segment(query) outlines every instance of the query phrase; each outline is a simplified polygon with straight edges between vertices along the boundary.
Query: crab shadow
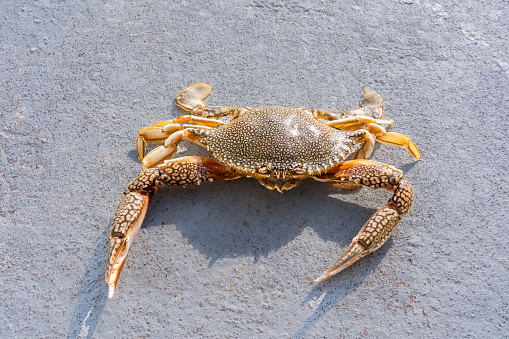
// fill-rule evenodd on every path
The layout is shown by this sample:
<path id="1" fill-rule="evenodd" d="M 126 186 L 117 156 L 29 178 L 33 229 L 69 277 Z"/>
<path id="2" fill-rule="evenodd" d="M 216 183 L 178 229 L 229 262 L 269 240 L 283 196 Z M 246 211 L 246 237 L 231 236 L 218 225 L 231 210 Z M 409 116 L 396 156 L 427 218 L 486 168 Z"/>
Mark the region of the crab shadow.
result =
<path id="1" fill-rule="evenodd" d="M 362 201 L 374 199 L 381 207 L 388 197 L 376 198 L 365 196 L 375 193 L 365 189 L 350 191 L 337 190 L 313 180 L 305 180 L 299 186 L 284 194 L 270 191 L 260 186 L 257 181 L 243 178 L 229 182 L 221 181 L 185 189 L 173 187 L 162 189 L 160 193 L 155 195 L 142 228 L 158 236 L 144 238 L 145 246 L 156 248 L 163 253 L 175 243 L 175 239 L 163 229 L 162 225 L 175 225 L 176 230 L 187 243 L 209 260 L 208 267 L 225 258 L 250 257 L 257 261 L 291 242 L 305 230 L 310 229 L 323 240 L 335 242 L 345 248 L 375 210 L 364 206 Z M 106 226 L 104 232 L 99 236 L 95 250 L 87 266 L 78 294 L 78 298 L 67 333 L 68 338 L 91 338 L 96 330 L 107 301 L 107 286 L 104 282 L 104 264 L 106 249 L 106 239 L 109 231 Z M 376 267 L 390 246 L 386 245 L 363 262 L 363 269 L 348 269 L 341 273 L 340 279 L 335 277 L 314 287 L 303 302 L 301 307 L 310 302 L 320 300 L 313 313 L 292 337 L 301 338 L 322 317 L 346 296 L 354 290 L 353 286 L 360 284 Z M 171 268 L 161 265 L 160 269 L 169 277 L 172 273 Z M 321 273 L 322 267 L 315 272 L 310 275 Z"/>
<path id="2" fill-rule="evenodd" d="M 226 258 L 252 257 L 255 262 L 287 245 L 304 232 L 311 231 L 324 241 L 330 241 L 340 244 L 341 248 L 346 248 L 352 239 L 377 208 L 383 205 L 390 195 L 382 190 L 375 192 L 365 189 L 349 191 L 338 190 L 312 180 L 305 180 L 299 186 L 284 194 L 269 191 L 260 186 L 256 180 L 239 179 L 231 182 L 222 182 L 185 189 L 171 188 L 155 197 L 150 214 L 144 227 L 149 228 L 172 224 L 190 246 L 209 259 L 209 268 L 219 260 Z M 314 286 L 300 306 L 314 305 L 314 311 L 291 338 L 301 338 L 324 316 L 362 283 L 376 268 L 392 244 L 391 238 L 387 244 L 375 253 L 363 259 L 363 265 L 349 268 L 329 280 Z M 171 246 L 175 239 L 166 238 L 162 232 L 158 232 L 158 244 L 153 246 Z M 365 207 L 363 203 L 367 199 L 377 205 L 372 208 Z M 311 276 L 321 273 L 327 267 L 319 267 L 316 272 L 307 272 Z M 172 272 L 163 267 L 162 270 L 169 276 Z"/>
<path id="3" fill-rule="evenodd" d="M 284 194 L 270 191 L 260 186 L 256 180 L 240 179 L 232 182 L 220 182 L 186 189 L 172 188 L 162 190 L 160 194 L 154 197 L 150 212 L 143 227 L 148 228 L 171 224 L 193 249 L 206 256 L 209 261 L 208 267 L 213 266 L 217 261 L 225 258 L 254 257 L 255 262 L 286 245 L 302 233 L 305 228 L 311 228 L 320 239 L 331 240 L 346 246 L 375 211 L 357 204 L 341 200 L 329 195 L 339 193 L 339 191 L 309 179 L 298 187 Z M 154 246 L 169 246 L 175 240 L 158 232 L 158 242 L 167 244 Z M 341 193 L 347 197 L 354 192 Z"/>
<path id="4" fill-rule="evenodd" d="M 87 266 L 78 293 L 78 297 L 68 329 L 67 334 L 67 338 L 91 338 L 95 331 L 99 322 L 107 301 L 107 285 L 104 283 L 105 255 L 107 248 L 106 241 L 109 231 L 106 229 L 99 237 L 97 241 L 97 245 Z"/>

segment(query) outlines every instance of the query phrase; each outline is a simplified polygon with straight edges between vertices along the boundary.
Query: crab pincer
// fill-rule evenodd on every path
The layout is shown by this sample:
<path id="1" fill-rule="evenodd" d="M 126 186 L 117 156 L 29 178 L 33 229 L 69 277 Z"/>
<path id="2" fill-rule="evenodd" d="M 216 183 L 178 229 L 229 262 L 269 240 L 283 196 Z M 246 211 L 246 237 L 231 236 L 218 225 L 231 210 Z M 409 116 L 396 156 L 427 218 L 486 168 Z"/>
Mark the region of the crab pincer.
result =
<path id="1" fill-rule="evenodd" d="M 157 167 L 144 170 L 138 176 L 128 187 L 124 197 L 119 204 L 116 211 L 112 222 L 110 234 L 108 238 L 108 249 L 106 265 L 105 280 L 109 287 L 108 297 L 112 299 L 117 285 L 119 276 L 125 263 L 128 253 L 141 227 L 153 194 L 161 186 L 178 186 L 185 187 L 189 185 L 198 185 L 205 181 L 236 179 L 238 175 L 233 172 L 226 166 L 206 157 L 192 156 L 166 161 Z"/>
<path id="2" fill-rule="evenodd" d="M 414 197 L 414 191 L 412 186 L 404 177 L 401 171 L 391 166 L 368 160 L 350 160 L 324 174 L 320 179 L 328 179 L 333 187 L 341 188 L 340 185 L 347 185 L 351 188 L 365 186 L 375 189 L 382 188 L 394 193 L 385 205 L 379 209 L 366 223 L 352 240 L 351 244 L 336 263 L 317 278 L 313 282 L 321 282 L 342 271 L 363 257 L 377 250 L 387 241 L 402 217 L 410 211 Z"/>

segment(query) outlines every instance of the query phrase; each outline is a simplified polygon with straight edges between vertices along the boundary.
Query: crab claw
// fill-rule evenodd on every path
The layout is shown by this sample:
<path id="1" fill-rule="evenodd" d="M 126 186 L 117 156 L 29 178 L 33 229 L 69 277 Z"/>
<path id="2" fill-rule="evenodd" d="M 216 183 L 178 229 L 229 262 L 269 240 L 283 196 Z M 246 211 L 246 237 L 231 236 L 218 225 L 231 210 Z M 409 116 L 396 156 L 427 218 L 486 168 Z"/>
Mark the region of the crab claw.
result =
<path id="1" fill-rule="evenodd" d="M 321 282 L 335 275 L 353 264 L 363 257 L 375 251 L 383 245 L 388 239 L 400 220 L 401 216 L 396 207 L 392 203 L 388 203 L 376 212 L 368 221 L 360 231 L 357 236 L 353 238 L 349 247 L 335 264 L 313 281 L 316 282 Z M 401 188 L 396 194 L 406 193 L 405 192 L 413 194 L 413 190 L 409 184 L 405 181 L 406 187 Z"/>
<path id="2" fill-rule="evenodd" d="M 109 239 L 108 258 L 111 260 L 108 260 L 108 266 L 106 272 L 106 276 L 105 280 L 108 284 L 109 288 L 108 298 L 112 298 L 118 281 L 118 278 L 125 262 L 127 256 L 129 243 L 129 238 L 124 238 L 120 236 L 110 236 Z"/>
<path id="3" fill-rule="evenodd" d="M 357 261 L 369 253 L 361 243 L 357 242 L 355 237 L 347 250 L 334 265 L 313 281 L 317 283 L 321 282 L 329 278 L 350 266 Z"/>
<path id="4" fill-rule="evenodd" d="M 356 262 L 363 257 L 379 249 L 389 238 L 404 215 L 410 211 L 414 198 L 414 191 L 412 186 L 404 177 L 401 171 L 391 166 L 363 159 L 357 159 L 345 162 L 330 172 L 335 180 L 334 184 L 340 184 L 337 188 L 353 188 L 363 185 L 374 189 L 381 188 L 392 191 L 393 195 L 386 204 L 376 211 L 352 240 L 350 245 L 337 262 L 314 281 L 321 282 L 333 276 Z"/>
<path id="5" fill-rule="evenodd" d="M 123 267 L 129 251 L 140 229 L 150 201 L 151 195 L 134 192 L 129 192 L 120 203 L 113 219 L 110 236 L 108 238 L 108 250 L 105 276 L 105 280 L 109 287 L 108 298 L 112 298 L 116 287 L 119 276 Z"/>

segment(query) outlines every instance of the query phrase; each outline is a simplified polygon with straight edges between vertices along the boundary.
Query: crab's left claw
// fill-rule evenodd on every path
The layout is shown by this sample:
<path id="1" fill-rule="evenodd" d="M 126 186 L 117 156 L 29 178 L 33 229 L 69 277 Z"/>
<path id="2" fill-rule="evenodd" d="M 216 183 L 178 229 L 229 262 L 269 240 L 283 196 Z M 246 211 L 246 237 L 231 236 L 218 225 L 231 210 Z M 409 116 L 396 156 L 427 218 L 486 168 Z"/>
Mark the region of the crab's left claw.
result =
<path id="1" fill-rule="evenodd" d="M 147 186 L 140 185 L 140 181 L 151 178 L 143 173 L 130 185 L 138 185 L 141 189 L 128 192 L 120 203 L 113 218 L 110 235 L 108 238 L 108 248 L 105 279 L 109 286 L 108 298 L 112 298 L 117 284 L 118 278 L 125 262 L 130 248 L 134 241 L 140 229 L 151 199 L 153 193 L 153 189 L 151 185 Z M 148 174 L 156 170 L 150 169 L 145 172 Z M 150 184 L 153 180 L 147 180 Z"/>
<path id="2" fill-rule="evenodd" d="M 112 298 L 115 291 L 118 279 L 130 249 L 141 227 L 153 194 L 161 186 L 179 186 L 184 187 L 214 180 L 232 180 L 242 176 L 227 166 L 207 157 L 191 156 L 166 161 L 157 167 L 148 168 L 141 172 L 136 179 L 129 184 L 128 191 L 116 210 L 112 223 L 110 236 L 108 238 L 109 245 L 106 264 L 105 280 L 109 287 L 108 297 Z"/>
<path id="3" fill-rule="evenodd" d="M 109 287 L 108 298 L 112 298 L 118 281 L 119 276 L 125 262 L 126 256 L 127 258 L 128 248 L 126 238 L 119 236 L 110 236 L 108 240 L 108 259 L 107 264 L 106 275 L 105 280 Z"/>

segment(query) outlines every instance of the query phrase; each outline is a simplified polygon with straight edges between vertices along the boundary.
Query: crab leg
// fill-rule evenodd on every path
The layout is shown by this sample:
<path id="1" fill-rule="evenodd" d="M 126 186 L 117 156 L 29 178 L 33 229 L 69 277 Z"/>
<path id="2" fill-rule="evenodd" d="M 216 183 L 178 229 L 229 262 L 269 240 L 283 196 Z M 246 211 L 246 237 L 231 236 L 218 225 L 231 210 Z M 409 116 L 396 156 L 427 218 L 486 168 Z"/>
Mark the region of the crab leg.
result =
<path id="1" fill-rule="evenodd" d="M 339 188 L 354 188 L 363 185 L 374 189 L 383 188 L 394 193 L 387 203 L 376 212 L 361 229 L 357 236 L 353 238 L 349 247 L 335 264 L 318 277 L 314 282 L 321 282 L 340 272 L 368 254 L 372 253 L 383 245 L 388 239 L 403 216 L 409 212 L 414 198 L 414 192 L 412 186 L 404 177 L 401 171 L 391 166 L 367 160 L 351 160 L 344 163 L 316 178 L 320 180 L 330 180 L 332 186 Z"/>
<path id="2" fill-rule="evenodd" d="M 243 109 L 235 107 L 222 106 L 212 107 L 208 107 L 203 101 L 210 93 L 212 87 L 205 83 L 199 82 L 201 83 L 194 83 L 187 87 L 177 94 L 175 101 L 176 105 L 196 116 L 215 118 L 227 116 L 236 116 L 242 113 Z"/>
<path id="3" fill-rule="evenodd" d="M 200 142 L 200 138 L 196 135 L 202 135 L 208 132 L 208 128 L 206 126 L 205 128 L 193 129 L 191 128 L 183 130 L 178 131 L 170 135 L 165 141 L 163 146 L 160 146 L 154 149 L 145 156 L 142 161 L 142 168 L 145 169 L 155 166 L 165 160 L 171 158 L 176 154 L 178 146 L 182 140 L 185 140 L 196 143 L 203 146 L 204 145 Z"/>
<path id="4" fill-rule="evenodd" d="M 420 160 L 420 155 L 419 151 L 417 147 L 411 140 L 408 136 L 398 133 L 392 132 L 388 132 L 382 127 L 376 124 L 371 123 L 366 126 L 368 130 L 375 135 L 377 141 L 387 144 L 395 145 L 400 147 L 404 147 L 411 155 Z"/>
<path id="5" fill-rule="evenodd" d="M 411 155 L 420 160 L 420 154 L 417 147 L 408 136 L 398 133 L 392 132 L 388 132 L 381 126 L 378 124 L 392 124 L 392 121 L 378 120 L 370 117 L 358 116 L 335 120 L 325 123 L 326 125 L 339 128 L 343 131 L 350 131 L 362 129 L 366 129 L 371 133 L 375 135 L 377 141 L 382 143 L 394 145 L 406 148 L 406 149 Z M 367 141 L 360 150 L 356 157 L 357 158 L 368 158 L 374 147 L 374 140 L 371 135 L 365 137 L 366 141 Z"/>
<path id="6" fill-rule="evenodd" d="M 314 109 L 310 110 L 316 118 L 321 119 L 332 121 L 347 118 L 359 116 L 372 117 L 370 118 L 381 119 L 384 114 L 384 110 L 383 101 L 381 97 L 377 92 L 370 90 L 365 89 L 362 94 L 362 98 L 360 100 L 360 107 L 342 112 L 320 109 Z"/>
<path id="7" fill-rule="evenodd" d="M 377 141 L 406 148 L 411 155 L 420 160 L 420 155 L 416 145 L 412 142 L 408 136 L 402 134 L 391 132 L 386 132 L 384 128 L 378 125 L 390 125 L 394 122 L 391 120 L 382 120 L 384 112 L 383 100 L 379 94 L 370 90 L 364 90 L 360 102 L 360 107 L 342 112 L 338 112 L 327 110 L 312 109 L 311 112 L 316 118 L 330 120 L 324 124 L 337 128 L 343 131 L 353 131 L 363 129 L 367 129 L 376 136 Z M 355 157 L 358 158 L 368 158 L 372 151 L 374 146 L 374 138 L 367 136 L 366 141 Z"/>
<path id="8" fill-rule="evenodd" d="M 160 142 L 164 142 L 169 136 L 178 131 L 195 126 L 189 125 L 189 124 L 193 124 L 200 128 L 215 128 L 224 123 L 218 120 L 187 115 L 185 116 L 181 116 L 169 121 L 162 121 L 148 127 L 143 128 L 139 130 L 136 144 L 138 156 L 140 160 L 143 160 L 147 144 L 149 142 L 155 143 Z M 188 124 L 182 124 L 187 122 Z"/>
<path id="9" fill-rule="evenodd" d="M 327 122 L 324 124 L 333 127 L 348 127 L 355 126 L 357 130 L 357 126 L 364 124 L 374 123 L 384 125 L 389 125 L 393 124 L 393 120 L 385 120 L 377 119 L 367 116 L 362 115 L 353 116 L 339 119 Z"/>
<path id="10" fill-rule="evenodd" d="M 368 159 L 371 155 L 375 145 L 375 140 L 372 134 L 366 130 L 364 129 L 359 129 L 361 130 L 357 130 L 357 132 L 364 132 L 364 135 L 356 142 L 362 144 L 361 148 L 358 149 L 355 153 L 353 157 L 353 159 Z"/>
<path id="11" fill-rule="evenodd" d="M 109 287 L 108 297 L 112 299 L 120 273 L 123 267 L 129 251 L 139 231 L 154 192 L 160 186 L 180 186 L 184 187 L 194 184 L 221 179 L 226 180 L 236 179 L 241 176 L 228 167 L 209 158 L 197 156 L 191 156 L 166 161 L 158 167 L 144 170 L 128 187 L 128 191 L 120 203 L 114 215 L 108 240 L 108 251 L 106 265 L 105 280 Z"/>
<path id="12" fill-rule="evenodd" d="M 177 124 L 172 124 L 172 121 L 164 121 L 156 124 L 152 126 L 143 128 L 138 131 L 138 135 L 136 143 L 136 147 L 138 156 L 140 160 L 143 160 L 148 142 L 154 143 L 163 142 L 173 133 L 180 130 L 184 129 L 183 125 Z M 163 127 L 167 127 L 164 131 Z"/>
<path id="13" fill-rule="evenodd" d="M 373 135 L 376 137 L 376 141 L 386 144 L 394 145 L 405 148 L 408 152 L 411 155 L 420 161 L 420 154 L 417 147 L 408 136 L 398 133 L 388 132 L 382 127 L 373 123 L 369 123 L 369 124 L 362 126 L 367 129 L 358 129 L 353 132 L 362 132 L 365 134 L 356 143 L 362 143 L 361 149 L 360 147 L 354 155 L 353 159 L 368 159 L 373 151 L 375 144 L 375 139 Z"/>

